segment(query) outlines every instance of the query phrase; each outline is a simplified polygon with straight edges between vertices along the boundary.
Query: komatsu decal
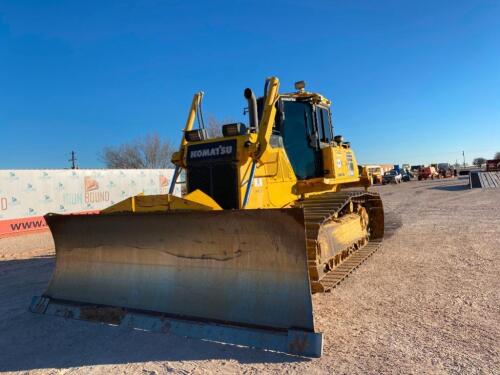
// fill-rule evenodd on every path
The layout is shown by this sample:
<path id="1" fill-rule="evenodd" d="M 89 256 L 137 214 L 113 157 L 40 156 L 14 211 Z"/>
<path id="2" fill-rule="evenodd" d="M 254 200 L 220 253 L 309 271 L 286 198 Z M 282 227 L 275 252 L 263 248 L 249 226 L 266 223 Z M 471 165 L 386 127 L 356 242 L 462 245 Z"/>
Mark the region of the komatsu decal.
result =
<path id="1" fill-rule="evenodd" d="M 225 141 L 221 141 L 217 142 L 200 144 L 192 145 L 188 147 L 188 153 L 187 158 L 188 162 L 207 161 L 211 161 L 219 159 L 224 160 L 233 160 L 236 155 L 236 140 L 229 140 Z"/>
<path id="2" fill-rule="evenodd" d="M 190 153 L 190 159 L 201 158 L 219 156 L 228 155 L 232 154 L 232 146 L 223 146 L 219 145 L 218 147 L 208 149 L 198 150 L 191 150 Z"/>

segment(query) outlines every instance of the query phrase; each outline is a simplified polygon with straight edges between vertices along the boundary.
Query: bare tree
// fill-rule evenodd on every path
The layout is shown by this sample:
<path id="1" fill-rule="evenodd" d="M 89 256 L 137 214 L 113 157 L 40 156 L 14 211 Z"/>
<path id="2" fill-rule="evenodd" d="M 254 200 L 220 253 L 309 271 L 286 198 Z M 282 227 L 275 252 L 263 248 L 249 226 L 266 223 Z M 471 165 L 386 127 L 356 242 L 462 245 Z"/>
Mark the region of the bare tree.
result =
<path id="1" fill-rule="evenodd" d="M 481 167 L 486 161 L 486 159 L 482 157 L 478 157 L 478 158 L 473 159 L 473 165 L 478 166 L 476 167 Z"/>
<path id="2" fill-rule="evenodd" d="M 104 148 L 100 156 L 101 161 L 109 168 L 116 169 L 120 168 L 127 169 L 142 169 L 165 168 L 172 166 L 171 157 L 174 148 L 169 140 L 161 140 L 158 134 L 147 134 L 144 138 L 135 140 L 129 143 L 125 143 L 119 146 L 114 147 L 110 146 Z"/>
<path id="3" fill-rule="evenodd" d="M 493 159 L 500 159 L 500 152 L 496 152 Z"/>
<path id="4" fill-rule="evenodd" d="M 220 137 L 222 134 L 222 123 L 219 121 L 217 119 L 214 115 L 209 115 L 208 120 L 206 125 L 206 129 L 208 137 L 211 138 Z"/>
<path id="5" fill-rule="evenodd" d="M 208 116 L 208 120 L 206 124 L 206 128 L 207 134 L 209 138 L 221 137 L 222 135 L 222 127 L 224 124 L 228 124 L 236 122 L 231 119 L 218 120 L 215 116 L 211 114 L 211 115 Z"/>

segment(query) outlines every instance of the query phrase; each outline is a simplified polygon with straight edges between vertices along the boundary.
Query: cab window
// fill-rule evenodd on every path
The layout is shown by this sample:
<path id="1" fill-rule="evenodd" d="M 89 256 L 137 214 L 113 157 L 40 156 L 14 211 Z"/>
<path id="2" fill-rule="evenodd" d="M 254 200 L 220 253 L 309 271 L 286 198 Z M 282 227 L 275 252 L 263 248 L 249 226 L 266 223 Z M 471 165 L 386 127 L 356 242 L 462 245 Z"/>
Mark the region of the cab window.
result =
<path id="1" fill-rule="evenodd" d="M 326 142 L 330 142 L 333 138 L 331 122 L 329 110 L 324 108 L 321 109 L 324 131 Z"/>
<path id="2" fill-rule="evenodd" d="M 316 109 L 316 124 L 320 141 L 323 143 L 330 143 L 332 136 L 330 121 L 329 113 L 328 109 L 317 106 Z"/>
<path id="3" fill-rule="evenodd" d="M 284 146 L 297 178 L 304 179 L 320 176 L 322 175 L 321 152 L 319 148 L 317 136 L 313 126 L 313 109 L 311 104 L 303 102 L 291 101 L 284 101 L 283 105 L 284 113 L 279 131 L 283 138 Z"/>

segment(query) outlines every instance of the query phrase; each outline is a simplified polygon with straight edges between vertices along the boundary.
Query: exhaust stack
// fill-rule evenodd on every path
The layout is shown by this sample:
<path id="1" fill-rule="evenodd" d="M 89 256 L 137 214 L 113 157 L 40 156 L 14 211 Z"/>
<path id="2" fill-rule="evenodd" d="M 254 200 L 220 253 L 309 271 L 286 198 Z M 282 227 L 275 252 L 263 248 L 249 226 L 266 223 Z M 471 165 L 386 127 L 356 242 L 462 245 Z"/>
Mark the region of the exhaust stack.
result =
<path id="1" fill-rule="evenodd" d="M 250 132 L 255 134 L 258 130 L 258 122 L 257 105 L 256 98 L 253 92 L 250 88 L 246 88 L 244 91 L 244 95 L 248 102 L 249 122 Z"/>

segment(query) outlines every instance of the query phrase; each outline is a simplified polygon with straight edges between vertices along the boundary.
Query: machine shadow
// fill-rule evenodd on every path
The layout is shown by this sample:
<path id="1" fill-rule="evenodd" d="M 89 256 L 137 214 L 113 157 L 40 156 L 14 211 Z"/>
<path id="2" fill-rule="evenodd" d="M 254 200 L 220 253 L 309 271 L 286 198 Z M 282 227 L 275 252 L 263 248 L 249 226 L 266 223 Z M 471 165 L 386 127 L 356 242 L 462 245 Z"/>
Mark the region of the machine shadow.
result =
<path id="1" fill-rule="evenodd" d="M 470 185 L 468 183 L 466 184 L 457 184 L 441 186 L 436 186 L 429 188 L 433 190 L 450 191 L 459 191 L 468 190 L 470 189 Z"/>
<path id="2" fill-rule="evenodd" d="M 386 210 L 384 214 L 384 224 L 385 228 L 384 233 L 384 238 L 387 239 L 393 236 L 403 224 L 402 218 L 400 214 L 391 210 Z"/>
<path id="3" fill-rule="evenodd" d="M 169 334 L 149 332 L 97 323 L 80 321 L 32 313 L 27 310 L 33 295 L 41 295 L 48 284 L 54 265 L 54 257 L 41 257 L 28 259 L 0 261 L 0 349 L 0 371 L 28 371 L 37 369 L 83 367 L 87 366 L 164 361 L 174 362 L 178 361 L 225 360 L 233 359 L 241 363 L 277 363 L 310 361 L 310 359 L 273 352 L 186 338 Z"/>

